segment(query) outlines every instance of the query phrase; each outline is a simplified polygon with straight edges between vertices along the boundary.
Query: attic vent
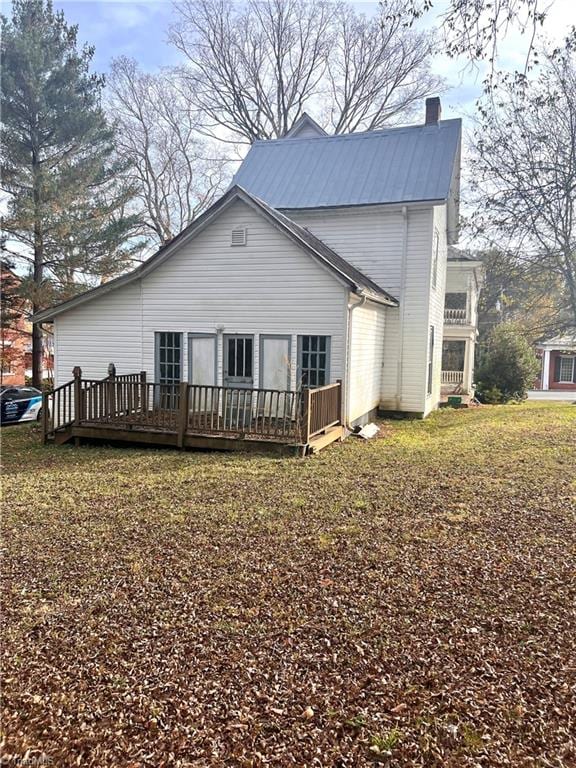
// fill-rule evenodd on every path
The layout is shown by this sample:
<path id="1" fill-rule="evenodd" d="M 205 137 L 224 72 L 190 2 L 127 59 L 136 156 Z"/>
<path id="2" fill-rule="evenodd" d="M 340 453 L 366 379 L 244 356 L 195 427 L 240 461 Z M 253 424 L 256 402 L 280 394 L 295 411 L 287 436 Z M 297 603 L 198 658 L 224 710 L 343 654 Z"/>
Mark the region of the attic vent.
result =
<path id="1" fill-rule="evenodd" d="M 245 246 L 247 239 L 247 232 L 245 228 L 239 228 L 237 229 L 233 229 L 231 235 L 231 246 Z"/>

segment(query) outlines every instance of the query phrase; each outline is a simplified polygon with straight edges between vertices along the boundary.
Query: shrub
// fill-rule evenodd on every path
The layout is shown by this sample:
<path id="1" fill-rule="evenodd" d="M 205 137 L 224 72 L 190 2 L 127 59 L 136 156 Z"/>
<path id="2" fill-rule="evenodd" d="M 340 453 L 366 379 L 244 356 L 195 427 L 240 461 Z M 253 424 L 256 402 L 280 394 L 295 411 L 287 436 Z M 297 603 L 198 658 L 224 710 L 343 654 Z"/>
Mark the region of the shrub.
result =
<path id="1" fill-rule="evenodd" d="M 523 336 L 518 326 L 512 323 L 503 323 L 493 328 L 481 357 L 477 373 L 478 385 L 477 394 L 481 401 L 491 403 L 506 402 L 515 399 L 525 399 L 527 390 L 532 387 L 539 370 L 540 364 L 533 349 Z"/>

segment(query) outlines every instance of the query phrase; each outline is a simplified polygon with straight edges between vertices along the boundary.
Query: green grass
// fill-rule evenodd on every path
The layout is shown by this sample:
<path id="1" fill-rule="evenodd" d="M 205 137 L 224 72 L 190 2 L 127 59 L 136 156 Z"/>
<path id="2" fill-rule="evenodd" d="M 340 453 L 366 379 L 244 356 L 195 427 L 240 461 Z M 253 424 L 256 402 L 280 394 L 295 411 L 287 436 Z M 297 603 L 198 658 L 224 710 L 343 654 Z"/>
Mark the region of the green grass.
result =
<path id="1" fill-rule="evenodd" d="M 576 755 L 572 725 L 576 714 L 570 683 L 576 653 L 574 564 L 576 553 L 576 407 L 567 405 L 533 403 L 462 411 L 446 410 L 422 422 L 382 422 L 382 436 L 368 443 L 352 438 L 309 459 L 276 459 L 268 456 L 125 448 L 41 446 L 36 426 L 3 428 L 3 700 L 4 758 L 46 755 L 55 766 L 151 766 L 367 765 L 384 755 L 391 766 L 569 765 Z"/>

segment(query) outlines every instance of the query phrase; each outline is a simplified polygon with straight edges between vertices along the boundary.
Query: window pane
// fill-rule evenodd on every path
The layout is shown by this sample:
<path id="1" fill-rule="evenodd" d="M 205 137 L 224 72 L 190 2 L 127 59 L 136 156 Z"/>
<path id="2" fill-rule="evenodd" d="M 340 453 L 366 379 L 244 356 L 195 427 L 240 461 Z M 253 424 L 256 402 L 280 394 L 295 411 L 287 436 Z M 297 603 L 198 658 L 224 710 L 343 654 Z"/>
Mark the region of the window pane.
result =
<path id="1" fill-rule="evenodd" d="M 228 376 L 235 376 L 235 343 L 235 339 L 227 339 L 228 349 Z"/>
<path id="2" fill-rule="evenodd" d="M 176 387 L 174 386 L 180 382 L 181 370 L 181 346 L 182 340 L 180 334 L 175 332 L 161 332 L 156 335 L 157 348 L 156 353 L 158 364 L 158 383 L 166 386 L 166 392 L 171 391 L 176 392 Z M 173 407 L 175 400 L 171 405 L 167 402 L 167 407 Z"/>
<path id="3" fill-rule="evenodd" d="M 575 358 L 569 357 L 560 357 L 560 374 L 559 381 L 565 383 L 569 383 L 573 381 L 573 366 Z"/>
<path id="4" fill-rule="evenodd" d="M 248 377 L 252 377 L 253 346 L 253 342 L 252 338 L 247 338 L 245 341 L 245 357 L 244 376 Z"/>
<path id="5" fill-rule="evenodd" d="M 244 339 L 235 339 L 236 351 L 236 362 L 235 367 L 237 376 L 244 376 Z"/>
<path id="6" fill-rule="evenodd" d="M 325 336 L 301 336 L 299 339 L 300 350 L 299 369 L 299 380 L 302 386 L 307 386 L 311 387 L 322 386 L 329 381 L 329 337 Z"/>

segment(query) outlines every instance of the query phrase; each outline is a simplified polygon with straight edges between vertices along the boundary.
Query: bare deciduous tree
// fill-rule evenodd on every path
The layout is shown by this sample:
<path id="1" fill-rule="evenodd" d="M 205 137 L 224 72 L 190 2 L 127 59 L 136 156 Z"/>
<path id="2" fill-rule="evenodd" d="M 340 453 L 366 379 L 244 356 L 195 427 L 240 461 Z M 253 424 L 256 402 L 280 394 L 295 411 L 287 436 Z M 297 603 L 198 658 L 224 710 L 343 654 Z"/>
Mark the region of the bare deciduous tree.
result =
<path id="1" fill-rule="evenodd" d="M 574 33 L 564 47 L 547 54 L 540 75 L 529 81 L 523 75 L 507 76 L 499 83 L 494 95 L 481 109 L 471 161 L 472 191 L 478 205 L 474 219 L 476 231 L 491 245 L 512 256 L 527 278 L 558 286 L 565 326 L 576 326 L 576 36 Z"/>
<path id="2" fill-rule="evenodd" d="M 401 18 L 402 10 L 400 0 L 388 0 L 379 17 L 369 20 L 344 3 L 335 3 L 322 0 L 249 0 L 241 5 L 233 0 L 179 0 L 176 5 L 178 20 L 170 30 L 171 41 L 188 57 L 186 76 L 193 85 L 199 109 L 208 117 L 206 132 L 237 143 L 283 136 L 307 108 L 326 113 L 336 132 L 379 128 L 409 109 L 415 101 L 439 88 L 440 81 L 429 73 L 431 39 L 429 35 L 408 29 Z"/>
<path id="3" fill-rule="evenodd" d="M 433 38 L 431 34 L 407 32 L 403 15 L 403 4 L 394 0 L 386 4 L 384 17 L 365 18 L 348 6 L 341 7 L 335 17 L 336 34 L 329 58 L 327 73 L 331 88 L 331 122 L 336 133 L 380 128 L 410 111 L 422 98 L 439 89 L 440 81 L 430 73 L 430 54 Z"/>
<path id="4" fill-rule="evenodd" d="M 553 0 L 474 0 L 449 0 L 445 9 L 439 18 L 444 36 L 445 51 L 449 56 L 467 55 L 471 61 L 488 60 L 492 67 L 495 63 L 499 45 L 512 28 L 527 36 L 526 55 L 526 69 L 529 69 L 531 54 L 538 60 L 538 55 L 534 48 L 535 37 L 539 28 L 543 26 Z M 408 0 L 405 4 L 405 12 L 414 19 L 419 18 L 435 7 L 434 0 Z M 491 88 L 492 78 L 490 74 L 487 83 Z"/>
<path id="5" fill-rule="evenodd" d="M 142 234 L 158 245 L 167 242 L 194 220 L 198 213 L 208 206 L 222 190 L 226 174 L 226 161 L 218 157 L 198 132 L 198 120 L 185 83 L 173 71 L 150 74 L 141 72 L 133 60 L 122 57 L 114 60 L 108 82 L 110 98 L 109 111 L 118 124 L 117 150 L 122 158 L 130 162 L 128 173 L 141 209 L 139 213 L 143 223 Z"/>

